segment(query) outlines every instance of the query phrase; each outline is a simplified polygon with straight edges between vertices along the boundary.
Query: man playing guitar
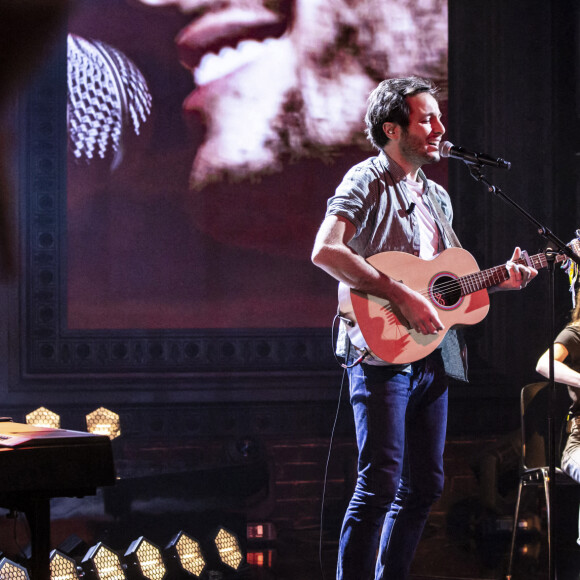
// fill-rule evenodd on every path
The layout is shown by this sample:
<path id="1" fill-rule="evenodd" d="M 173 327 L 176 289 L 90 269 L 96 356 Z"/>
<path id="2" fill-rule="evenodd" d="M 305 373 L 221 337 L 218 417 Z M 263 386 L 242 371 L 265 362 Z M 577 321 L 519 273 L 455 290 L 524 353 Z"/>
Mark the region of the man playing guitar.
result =
<path id="1" fill-rule="evenodd" d="M 455 330 L 445 328 L 437 307 L 446 307 L 442 289 L 459 284 L 452 273 L 438 285 L 431 284 L 426 293 L 405 283 L 406 264 L 401 267 L 403 274 L 390 275 L 373 257 L 390 251 L 429 261 L 460 245 L 451 227 L 452 211 L 449 195 L 441 186 L 426 178 L 420 167 L 440 160 L 439 148 L 444 129 L 434 87 L 429 80 L 410 77 L 383 81 L 370 95 L 366 116 L 367 136 L 379 153 L 351 168 L 329 201 L 326 214 L 315 241 L 311 260 L 341 283 L 353 300 L 354 314 L 361 313 L 371 327 L 376 324 L 377 312 L 369 312 L 364 304 L 377 304 L 378 313 L 387 312 L 377 332 L 372 329 L 369 335 L 381 337 L 385 326 L 395 318 L 405 330 L 404 343 L 425 341 L 445 335 L 417 361 L 412 357 L 397 364 L 376 354 L 381 345 L 350 344 L 345 331 L 357 323 L 356 316 L 343 310 L 337 352 L 346 359 L 359 453 L 357 484 L 344 518 L 339 547 L 337 580 L 361 580 L 389 578 L 405 580 L 431 506 L 443 489 L 443 458 L 447 413 L 447 377 L 466 380 L 461 354 L 462 344 Z M 487 291 L 521 289 L 538 274 L 534 263 L 523 259 L 517 247 L 496 283 L 483 285 L 474 295 Z"/>

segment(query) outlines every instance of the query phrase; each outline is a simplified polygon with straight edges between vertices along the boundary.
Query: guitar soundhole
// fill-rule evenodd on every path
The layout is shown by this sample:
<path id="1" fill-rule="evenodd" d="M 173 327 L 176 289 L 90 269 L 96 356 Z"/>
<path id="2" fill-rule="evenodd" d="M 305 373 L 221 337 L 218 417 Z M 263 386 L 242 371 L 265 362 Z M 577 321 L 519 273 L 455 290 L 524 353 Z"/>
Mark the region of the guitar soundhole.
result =
<path id="1" fill-rule="evenodd" d="M 449 275 L 442 275 L 440 274 L 432 279 L 429 289 L 430 298 L 439 308 L 448 309 L 454 309 L 462 300 L 461 287 L 459 281 L 455 278 Z"/>

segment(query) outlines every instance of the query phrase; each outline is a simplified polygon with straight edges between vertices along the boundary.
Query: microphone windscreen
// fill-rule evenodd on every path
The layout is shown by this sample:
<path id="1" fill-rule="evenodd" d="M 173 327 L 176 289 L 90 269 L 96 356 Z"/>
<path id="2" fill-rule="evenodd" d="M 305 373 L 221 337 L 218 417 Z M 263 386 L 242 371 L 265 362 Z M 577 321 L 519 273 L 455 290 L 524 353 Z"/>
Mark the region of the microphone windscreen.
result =
<path id="1" fill-rule="evenodd" d="M 135 133 L 139 135 L 140 125 L 145 122 L 151 111 L 152 98 L 143 75 L 133 62 L 120 51 L 111 46 L 99 41 L 90 41 L 69 33 L 67 40 L 68 87 L 67 110 L 69 136 L 72 144 L 72 152 L 77 159 L 84 157 L 89 161 L 96 154 L 103 159 L 109 149 L 117 153 L 120 145 L 123 129 L 132 124 Z"/>
<path id="2" fill-rule="evenodd" d="M 442 141 L 439 146 L 439 150 L 441 157 L 447 158 L 450 157 L 450 153 L 451 149 L 454 145 L 448 141 Z"/>

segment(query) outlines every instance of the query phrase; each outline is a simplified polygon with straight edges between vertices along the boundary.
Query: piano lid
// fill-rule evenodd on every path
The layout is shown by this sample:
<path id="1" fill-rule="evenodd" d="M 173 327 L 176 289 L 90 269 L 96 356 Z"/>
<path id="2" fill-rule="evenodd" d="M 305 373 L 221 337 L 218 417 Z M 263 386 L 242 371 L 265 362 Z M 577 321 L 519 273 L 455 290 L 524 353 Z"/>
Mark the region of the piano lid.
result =
<path id="1" fill-rule="evenodd" d="M 51 497 L 66 496 L 78 496 L 96 493 L 96 487 L 114 484 L 116 480 L 111 441 L 107 436 L 75 431 L 34 426 L 6 421 L 1 421 L 0 426 L 0 499 L 3 503 L 25 500 L 33 493 Z"/>
<path id="2" fill-rule="evenodd" d="M 28 444 L 35 446 L 68 445 L 73 445 L 76 443 L 84 444 L 89 442 L 88 439 L 94 440 L 95 437 L 106 437 L 83 432 L 45 427 L 40 427 L 8 421 L 0 422 L 0 447 L 16 447 Z"/>

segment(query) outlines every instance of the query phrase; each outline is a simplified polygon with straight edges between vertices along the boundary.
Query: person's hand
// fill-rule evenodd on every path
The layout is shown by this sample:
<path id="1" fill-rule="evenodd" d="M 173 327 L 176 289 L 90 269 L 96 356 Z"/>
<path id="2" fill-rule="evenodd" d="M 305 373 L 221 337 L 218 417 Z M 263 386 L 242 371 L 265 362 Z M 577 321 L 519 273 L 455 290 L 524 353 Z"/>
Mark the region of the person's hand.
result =
<path id="1" fill-rule="evenodd" d="M 516 263 L 516 261 L 520 259 L 522 253 L 520 248 L 516 247 L 512 256 L 506 264 L 506 267 L 509 275 L 508 279 L 497 286 L 497 290 L 520 290 L 526 287 L 529 282 L 536 276 L 538 272 L 535 268 Z"/>
<path id="2" fill-rule="evenodd" d="M 444 330 L 444 326 L 439 318 L 437 311 L 429 301 L 417 292 L 402 284 L 401 283 L 400 294 L 397 298 L 396 304 L 408 323 L 409 327 L 419 333 L 426 335 L 433 334 L 437 334 L 439 330 Z"/>

